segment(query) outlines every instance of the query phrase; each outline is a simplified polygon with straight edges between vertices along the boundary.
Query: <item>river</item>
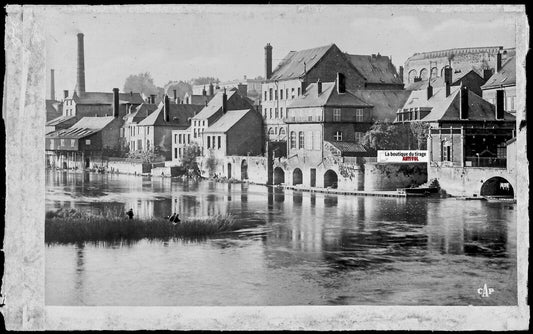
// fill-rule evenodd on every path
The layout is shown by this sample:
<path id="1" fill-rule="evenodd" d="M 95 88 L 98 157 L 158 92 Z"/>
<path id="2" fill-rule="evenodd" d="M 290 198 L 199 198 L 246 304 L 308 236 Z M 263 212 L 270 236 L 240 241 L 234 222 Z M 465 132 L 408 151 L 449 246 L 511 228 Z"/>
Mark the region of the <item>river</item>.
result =
<path id="1" fill-rule="evenodd" d="M 131 243 L 86 243 L 45 245 L 45 304 L 50 305 L 184 306 L 253 305 L 516 305 L 516 204 L 475 201 L 461 201 L 451 198 L 394 198 L 336 195 L 276 189 L 260 185 L 183 181 L 159 177 L 55 171 L 46 171 L 46 209 L 75 208 L 97 214 L 102 212 L 121 215 L 130 208 L 141 218 L 166 216 L 177 211 L 181 218 L 230 213 L 237 218 L 263 222 L 256 227 L 201 241 L 142 241 Z M 482 297 L 478 290 L 486 285 L 494 291 L 489 297 Z"/>

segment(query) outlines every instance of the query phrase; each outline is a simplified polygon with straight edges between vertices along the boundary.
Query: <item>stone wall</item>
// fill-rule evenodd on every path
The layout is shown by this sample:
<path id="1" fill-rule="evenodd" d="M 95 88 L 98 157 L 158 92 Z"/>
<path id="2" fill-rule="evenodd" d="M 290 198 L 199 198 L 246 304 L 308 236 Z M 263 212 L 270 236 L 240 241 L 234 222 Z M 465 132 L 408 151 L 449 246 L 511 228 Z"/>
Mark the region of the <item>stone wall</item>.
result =
<path id="1" fill-rule="evenodd" d="M 253 183 L 262 184 L 267 184 L 268 180 L 267 161 L 267 157 L 257 156 L 228 156 L 221 158 L 216 158 L 215 160 L 213 173 L 219 178 L 230 178 L 242 181 L 246 180 Z M 199 166 L 202 177 L 210 177 L 207 162 L 207 157 L 200 158 Z"/>
<path id="2" fill-rule="evenodd" d="M 129 174 L 135 174 L 150 173 L 151 169 L 151 164 L 145 164 L 133 162 L 121 161 L 107 161 L 107 167 L 108 171 L 114 170 L 113 172 Z"/>
<path id="3" fill-rule="evenodd" d="M 415 163 L 381 164 L 379 163 L 366 163 L 364 166 L 364 191 L 386 191 L 395 190 L 398 188 L 403 188 L 410 187 L 413 185 L 417 186 L 427 182 L 428 178 L 427 168 L 427 164 Z"/>

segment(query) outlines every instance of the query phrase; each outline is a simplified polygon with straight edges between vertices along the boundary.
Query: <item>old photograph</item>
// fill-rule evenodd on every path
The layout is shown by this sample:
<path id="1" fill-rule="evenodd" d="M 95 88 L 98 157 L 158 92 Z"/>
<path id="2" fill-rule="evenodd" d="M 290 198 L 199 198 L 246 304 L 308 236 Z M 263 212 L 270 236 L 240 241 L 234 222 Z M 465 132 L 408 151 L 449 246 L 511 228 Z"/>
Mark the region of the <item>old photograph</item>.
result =
<path id="1" fill-rule="evenodd" d="M 518 320 L 502 322 L 503 329 L 523 326 L 527 268 L 519 263 L 527 257 L 528 168 L 526 154 L 525 56 L 528 48 L 523 6 L 181 5 L 181 6 L 35 6 L 20 26 L 32 55 L 19 57 L 29 78 L 33 73 L 41 73 L 35 102 L 41 128 L 35 134 L 40 145 L 30 147 L 41 157 L 35 175 L 44 192 L 34 198 L 40 202 L 36 237 L 41 246 L 41 306 L 46 311 L 35 326 L 92 329 L 89 320 L 68 322 L 69 309 L 109 310 L 107 307 L 276 307 L 273 312 L 314 312 L 320 330 L 322 318 L 349 307 L 392 307 L 390 314 L 401 314 L 403 307 L 450 307 L 462 318 L 441 328 L 470 328 L 468 317 L 459 307 L 503 306 Z M 442 311 L 434 313 L 427 328 L 435 329 Z M 404 324 L 406 329 L 423 329 L 422 320 Z M 126 320 L 95 320 L 119 328 Z M 167 329 L 191 329 L 176 322 Z M 248 324 L 209 328 L 249 328 Z M 308 318 L 302 328 L 315 328 Z M 347 317 L 356 321 L 358 308 Z M 202 316 L 216 318 L 218 310 Z M 10 15 L 16 27 L 16 10 Z"/>

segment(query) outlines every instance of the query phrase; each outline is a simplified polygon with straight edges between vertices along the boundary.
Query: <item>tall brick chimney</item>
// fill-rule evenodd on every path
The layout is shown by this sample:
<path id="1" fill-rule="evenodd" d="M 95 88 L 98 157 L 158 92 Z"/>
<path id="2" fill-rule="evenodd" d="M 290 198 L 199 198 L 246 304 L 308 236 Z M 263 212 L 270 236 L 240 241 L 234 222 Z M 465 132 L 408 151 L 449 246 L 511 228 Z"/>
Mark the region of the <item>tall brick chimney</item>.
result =
<path id="1" fill-rule="evenodd" d="M 212 82 L 210 82 L 209 87 L 209 96 L 213 96 L 214 94 L 214 86 Z"/>
<path id="2" fill-rule="evenodd" d="M 77 76 L 76 91 L 77 95 L 81 97 L 84 92 L 85 94 L 85 81 L 84 58 L 84 33 L 78 33 L 77 36 L 78 41 L 77 60 Z"/>
<path id="3" fill-rule="evenodd" d="M 499 51 L 496 56 L 496 72 L 499 72 L 501 70 L 502 64 L 502 55 Z"/>
<path id="4" fill-rule="evenodd" d="M 50 76 L 51 74 L 50 89 L 50 98 L 51 100 L 55 100 L 55 82 L 54 73 L 54 69 L 49 70 L 51 71 Z"/>
<path id="5" fill-rule="evenodd" d="M 206 93 L 205 84 L 202 90 L 202 96 L 206 96 L 207 92 Z"/>
<path id="6" fill-rule="evenodd" d="M 468 88 L 462 85 L 460 87 L 460 119 L 468 119 L 469 108 L 468 93 Z"/>
<path id="7" fill-rule="evenodd" d="M 339 94 L 345 93 L 346 91 L 346 81 L 345 77 L 343 73 L 337 72 L 337 77 L 336 81 L 337 91 Z"/>
<path id="8" fill-rule="evenodd" d="M 164 107 L 163 105 L 164 111 L 164 120 L 165 122 L 169 122 L 170 120 L 170 103 L 168 95 L 165 94 L 164 97 Z"/>
<path id="9" fill-rule="evenodd" d="M 495 118 L 499 120 L 504 119 L 504 90 L 502 89 L 498 89 L 500 90 L 496 90 L 496 99 L 495 114 Z"/>
<path id="10" fill-rule="evenodd" d="M 178 104 L 176 103 L 178 103 L 177 91 L 175 88 L 173 91 L 174 103 Z"/>
<path id="11" fill-rule="evenodd" d="M 224 115 L 227 111 L 227 97 L 226 90 L 225 87 L 222 96 L 222 111 Z M 207 102 L 206 100 L 206 104 L 207 106 Z"/>
<path id="12" fill-rule="evenodd" d="M 68 98 L 69 92 L 68 90 L 64 90 L 64 99 Z"/>
<path id="13" fill-rule="evenodd" d="M 433 87 L 432 87 L 430 82 L 428 82 L 427 93 L 427 100 L 429 100 L 433 95 Z"/>
<path id="14" fill-rule="evenodd" d="M 119 88 L 113 88 L 113 115 L 115 118 L 119 116 Z"/>
<path id="15" fill-rule="evenodd" d="M 322 81 L 321 83 L 320 79 L 318 79 L 317 84 L 317 90 L 319 96 L 322 92 Z"/>
<path id="16" fill-rule="evenodd" d="M 483 78 L 485 82 L 488 81 L 488 80 L 492 75 L 493 74 L 491 69 L 484 69 L 483 72 Z"/>
<path id="17" fill-rule="evenodd" d="M 265 76 L 267 80 L 271 78 L 272 72 L 272 47 L 269 42 L 267 44 L 265 47 Z"/>
<path id="18" fill-rule="evenodd" d="M 447 83 L 451 85 L 452 81 L 452 68 L 450 67 L 445 67 L 444 72 L 444 79 L 445 83 Z"/>
<path id="19" fill-rule="evenodd" d="M 150 97 L 150 102 L 151 104 L 155 104 L 156 95 L 155 94 L 151 94 Z"/>
<path id="20" fill-rule="evenodd" d="M 399 66 L 399 77 L 402 83 L 404 82 L 403 76 L 404 74 L 404 68 L 403 66 Z"/>

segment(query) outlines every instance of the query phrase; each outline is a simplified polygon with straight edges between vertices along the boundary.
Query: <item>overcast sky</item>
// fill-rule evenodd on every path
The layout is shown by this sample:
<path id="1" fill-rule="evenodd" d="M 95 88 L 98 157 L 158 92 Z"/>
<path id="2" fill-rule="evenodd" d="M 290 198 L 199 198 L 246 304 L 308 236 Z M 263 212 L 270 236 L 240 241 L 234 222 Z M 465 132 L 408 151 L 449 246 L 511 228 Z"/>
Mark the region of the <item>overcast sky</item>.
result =
<path id="1" fill-rule="evenodd" d="M 77 32 L 83 32 L 85 36 L 86 91 L 110 91 L 114 87 L 122 88 L 126 77 L 131 74 L 151 72 L 156 85 L 162 86 L 170 80 L 185 80 L 201 76 L 213 76 L 226 80 L 264 75 L 264 46 L 269 42 L 273 47 L 274 67 L 289 51 L 306 49 L 334 43 L 343 51 L 354 54 L 380 53 L 391 57 L 398 68 L 413 53 L 461 47 L 496 46 L 515 47 L 515 14 L 495 5 L 483 7 L 477 6 L 459 7 L 387 6 L 197 6 L 164 7 L 116 6 L 83 7 L 75 6 L 49 7 L 45 9 L 46 21 L 46 70 L 55 69 L 56 97 L 62 97 L 62 89 L 74 89 L 76 77 Z"/>

